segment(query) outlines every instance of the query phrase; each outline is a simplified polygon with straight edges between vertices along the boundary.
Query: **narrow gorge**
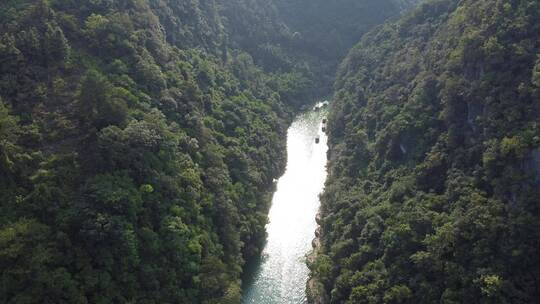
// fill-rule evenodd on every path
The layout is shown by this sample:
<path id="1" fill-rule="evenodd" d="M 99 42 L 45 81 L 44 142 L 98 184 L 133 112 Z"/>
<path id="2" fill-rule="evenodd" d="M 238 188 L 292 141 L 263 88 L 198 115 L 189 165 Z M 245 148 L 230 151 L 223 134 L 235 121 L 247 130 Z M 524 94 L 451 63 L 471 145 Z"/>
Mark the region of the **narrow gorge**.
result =
<path id="1" fill-rule="evenodd" d="M 323 304 L 536 303 L 540 296 L 540 207 L 540 2 L 534 0 L 0 0 L 0 304 L 66 303 Z"/>
<path id="2" fill-rule="evenodd" d="M 327 139 L 323 129 L 326 119 L 326 108 L 318 109 L 300 113 L 295 119 L 287 132 L 287 166 L 284 174 L 277 182 L 277 188 L 272 201 L 267 228 L 267 242 L 262 252 L 261 260 L 255 264 L 246 278 L 243 304 L 305 303 L 307 299 L 305 291 L 309 273 L 306 263 L 306 255 L 313 249 L 312 244 L 316 227 L 315 218 L 320 206 L 319 198 L 326 178 L 326 163 Z"/>

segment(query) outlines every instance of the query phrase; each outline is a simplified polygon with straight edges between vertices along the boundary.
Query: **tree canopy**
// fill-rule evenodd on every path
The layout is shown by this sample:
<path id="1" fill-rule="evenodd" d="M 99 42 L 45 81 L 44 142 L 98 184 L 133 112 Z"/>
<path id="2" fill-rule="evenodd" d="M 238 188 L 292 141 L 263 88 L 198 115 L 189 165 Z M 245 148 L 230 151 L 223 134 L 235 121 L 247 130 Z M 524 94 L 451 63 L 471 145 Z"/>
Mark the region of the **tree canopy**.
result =
<path id="1" fill-rule="evenodd" d="M 538 299 L 540 264 L 537 258 L 540 241 L 539 179 L 540 103 L 538 92 L 538 69 L 540 49 L 540 7 L 538 1 L 469 1 L 436 0 L 428 2 L 404 17 L 368 33 L 346 58 L 339 70 L 335 98 L 329 119 L 330 145 L 329 175 L 322 201 L 322 249 L 316 261 L 311 265 L 313 275 L 319 279 L 321 292 L 332 303 L 530 303 Z"/>

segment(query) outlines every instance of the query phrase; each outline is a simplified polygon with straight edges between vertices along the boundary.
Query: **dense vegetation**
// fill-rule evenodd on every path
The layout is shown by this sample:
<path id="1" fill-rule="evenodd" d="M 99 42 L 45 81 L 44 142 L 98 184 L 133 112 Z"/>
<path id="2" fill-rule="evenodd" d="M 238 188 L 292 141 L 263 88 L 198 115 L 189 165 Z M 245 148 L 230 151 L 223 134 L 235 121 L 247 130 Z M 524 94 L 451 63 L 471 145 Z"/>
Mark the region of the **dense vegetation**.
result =
<path id="1" fill-rule="evenodd" d="M 359 34 L 402 11 L 398 2 L 365 0 L 347 18 L 359 32 L 349 30 L 337 16 L 347 11 L 345 3 L 337 8 L 332 18 L 323 18 L 322 36 L 311 30 L 300 35 L 282 21 L 293 22 L 282 3 L 261 0 L 8 0 L 0 2 L 0 269 L 0 303 L 238 303 L 240 298 L 240 276 L 244 262 L 261 251 L 273 181 L 284 169 L 284 134 L 292 113 L 317 94 L 329 92 L 322 83 L 330 83 L 338 54 L 343 54 Z M 336 44 L 335 36 L 326 36 L 331 28 L 338 29 L 338 38 L 349 42 Z M 306 6 L 304 21 L 317 23 Z M 353 20 L 357 12 L 367 20 Z M 311 48 L 318 39 L 324 47 Z M 318 8 L 317 14 L 325 12 L 327 6 Z M 330 65 L 323 62 L 336 55 Z M 307 3 L 295 3 L 297 9 Z"/>
<path id="2" fill-rule="evenodd" d="M 390 18 L 396 17 L 402 12 L 414 7 L 420 0 L 341 0 L 337 1 L 319 0 L 274 0 L 279 15 L 296 38 L 292 42 L 292 47 L 295 53 L 303 55 L 304 60 L 308 62 L 311 69 L 316 75 L 313 79 L 319 96 L 331 94 L 333 84 L 337 67 L 347 53 L 360 39 L 366 32 Z"/>
<path id="3" fill-rule="evenodd" d="M 285 130 L 292 114 L 315 95 L 328 93 L 338 61 L 366 31 L 420 2 L 415 0 L 324 1 L 320 0 L 5 0 L 0 3 L 0 281 L 0 303 L 238 303 L 241 297 L 240 280 L 245 261 L 260 253 L 274 179 L 282 172 L 285 162 Z M 310 267 L 318 285 L 311 292 L 332 303 L 531 303 L 540 297 L 538 250 L 540 243 L 540 14 L 538 0 L 431 0 L 411 14 L 368 33 L 348 55 L 339 70 L 329 123 L 330 145 L 329 179 L 322 200 L 322 248 Z"/>
<path id="4" fill-rule="evenodd" d="M 311 268 L 320 282 L 319 289 L 330 303 L 535 303 L 540 297 L 540 263 L 538 257 L 540 245 L 540 37 L 540 2 L 533 0 L 433 0 L 400 20 L 371 32 L 352 50 L 341 67 L 336 85 L 336 102 L 331 106 L 329 176 L 322 204 L 322 251 Z"/>
<path id="5" fill-rule="evenodd" d="M 265 39 L 263 29 L 280 39 L 290 37 L 277 22 L 246 20 L 250 10 L 271 18 L 262 1 L 180 1 L 158 0 L 10 0 L 0 3 L 0 270 L 0 303 L 238 303 L 240 298 L 240 276 L 244 261 L 261 250 L 273 181 L 284 168 L 284 137 L 291 110 L 298 107 L 304 93 L 300 79 L 306 78 L 301 68 L 291 64 L 279 70 L 267 72 L 256 66 L 253 58 L 263 57 L 255 44 L 251 54 L 246 43 L 237 38 L 237 27 L 243 29 L 242 21 L 262 27 L 256 36 Z"/>

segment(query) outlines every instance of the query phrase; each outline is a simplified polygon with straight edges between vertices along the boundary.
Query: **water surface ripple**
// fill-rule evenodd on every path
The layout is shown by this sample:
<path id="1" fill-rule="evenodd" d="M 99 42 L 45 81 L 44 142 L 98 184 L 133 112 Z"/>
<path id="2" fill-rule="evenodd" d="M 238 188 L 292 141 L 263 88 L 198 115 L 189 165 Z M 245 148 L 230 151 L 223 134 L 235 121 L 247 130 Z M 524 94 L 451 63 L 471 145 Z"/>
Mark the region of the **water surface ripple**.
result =
<path id="1" fill-rule="evenodd" d="M 305 256 L 312 249 L 311 245 L 316 227 L 315 217 L 320 204 L 318 196 L 322 191 L 326 177 L 326 163 L 327 137 L 322 131 L 322 121 L 326 111 L 323 109 L 318 111 L 311 111 L 299 115 L 288 130 L 287 141 L 287 149 L 288 157 L 286 170 L 283 176 L 279 179 L 269 214 L 269 222 L 266 228 L 268 233 L 267 242 L 260 263 L 253 269 L 247 284 L 244 289 L 243 304 L 269 304 L 302 303 L 306 302 L 305 288 L 308 277 L 308 269 L 305 264 Z M 321 141 L 316 145 L 315 139 L 318 135 Z"/>

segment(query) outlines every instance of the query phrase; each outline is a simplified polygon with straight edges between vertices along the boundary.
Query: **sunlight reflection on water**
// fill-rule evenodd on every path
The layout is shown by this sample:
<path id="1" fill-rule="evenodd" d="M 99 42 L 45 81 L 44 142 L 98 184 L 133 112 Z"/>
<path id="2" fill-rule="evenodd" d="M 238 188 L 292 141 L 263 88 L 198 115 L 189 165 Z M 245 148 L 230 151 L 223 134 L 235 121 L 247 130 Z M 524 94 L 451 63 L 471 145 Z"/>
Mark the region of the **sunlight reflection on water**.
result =
<path id="1" fill-rule="evenodd" d="M 326 109 L 318 111 L 312 111 L 299 115 L 288 130 L 287 147 L 288 159 L 286 171 L 283 176 L 279 179 L 269 214 L 269 223 L 266 228 L 268 234 L 267 243 L 263 253 L 263 259 L 254 271 L 253 276 L 253 281 L 244 291 L 243 304 L 306 303 L 305 289 L 309 271 L 305 264 L 305 255 L 312 249 L 311 245 L 316 227 L 315 217 L 320 204 L 318 196 L 322 191 L 326 177 L 326 164 L 327 136 L 321 131 L 322 121 L 326 114 Z M 320 143 L 316 145 L 315 140 L 316 136 L 320 136 Z"/>

